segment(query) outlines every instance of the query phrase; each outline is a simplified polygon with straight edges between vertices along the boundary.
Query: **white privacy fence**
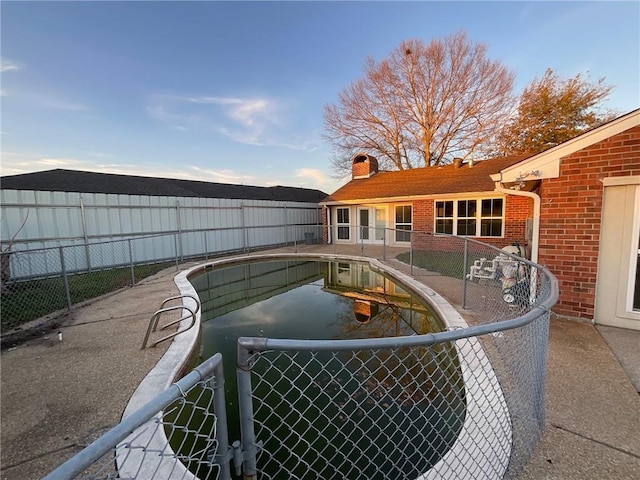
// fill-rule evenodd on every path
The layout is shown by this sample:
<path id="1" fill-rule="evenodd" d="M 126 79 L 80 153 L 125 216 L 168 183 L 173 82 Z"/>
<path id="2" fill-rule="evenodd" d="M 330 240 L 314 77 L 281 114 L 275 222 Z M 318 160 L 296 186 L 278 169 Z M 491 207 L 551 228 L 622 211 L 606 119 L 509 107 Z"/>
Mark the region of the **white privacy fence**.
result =
<path id="1" fill-rule="evenodd" d="M 279 225 L 321 225 L 321 209 L 317 203 L 304 202 L 213 198 L 152 196 L 9 190 L 0 190 L 1 211 L 0 234 L 3 251 L 11 243 L 13 248 L 22 250 L 62 246 L 173 233 L 181 234 L 180 247 L 184 255 L 203 250 L 203 242 L 220 245 L 223 250 L 231 250 L 243 241 L 241 232 L 244 228 L 265 227 L 253 233 L 256 237 L 243 239 L 249 241 L 271 243 L 281 234 L 279 230 L 267 227 Z M 205 239 L 193 233 L 203 230 L 217 230 Z M 167 242 L 162 248 L 170 249 L 174 247 Z"/>

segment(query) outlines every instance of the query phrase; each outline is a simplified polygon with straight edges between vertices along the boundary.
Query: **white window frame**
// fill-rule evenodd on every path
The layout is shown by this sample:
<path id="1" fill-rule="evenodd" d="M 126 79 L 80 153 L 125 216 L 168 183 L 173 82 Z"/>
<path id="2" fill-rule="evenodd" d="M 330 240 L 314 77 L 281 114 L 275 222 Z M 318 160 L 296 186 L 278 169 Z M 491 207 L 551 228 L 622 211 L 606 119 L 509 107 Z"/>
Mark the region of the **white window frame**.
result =
<path id="1" fill-rule="evenodd" d="M 336 207 L 335 213 L 336 223 L 336 241 L 351 241 L 351 226 L 350 222 L 351 214 L 351 209 L 348 207 Z M 340 211 L 347 211 L 347 222 L 340 222 Z M 340 232 L 346 227 L 347 237 L 345 238 L 340 238 Z"/>
<path id="2" fill-rule="evenodd" d="M 409 226 L 409 231 L 413 230 L 413 204 L 409 203 L 405 203 L 401 204 L 393 204 L 393 219 L 395 232 L 394 239 L 395 243 L 410 243 L 411 239 L 411 234 L 408 235 L 409 239 L 407 240 L 398 240 L 399 229 L 398 226 Z M 409 222 L 397 223 L 397 208 L 403 208 L 407 207 L 411 208 Z"/>
<path id="3" fill-rule="evenodd" d="M 470 237 L 487 238 L 503 238 L 505 230 L 506 200 L 504 197 L 469 197 L 467 198 L 448 198 L 434 199 L 434 217 L 433 230 L 435 235 L 444 234 L 444 232 L 438 232 L 437 229 L 438 220 L 452 220 L 452 230 L 451 234 Z M 487 216 L 482 216 L 482 200 L 502 200 L 502 212 L 500 216 L 493 215 Z M 500 235 L 481 235 L 482 229 L 482 220 L 497 220 L 498 218 L 501 222 L 501 228 Z M 476 201 L 476 212 L 474 217 L 458 217 L 458 202 Z M 475 219 L 476 223 L 475 234 L 471 235 L 467 234 L 458 234 L 458 219 Z M 438 217 L 438 202 L 452 202 L 453 210 L 453 217 Z"/>

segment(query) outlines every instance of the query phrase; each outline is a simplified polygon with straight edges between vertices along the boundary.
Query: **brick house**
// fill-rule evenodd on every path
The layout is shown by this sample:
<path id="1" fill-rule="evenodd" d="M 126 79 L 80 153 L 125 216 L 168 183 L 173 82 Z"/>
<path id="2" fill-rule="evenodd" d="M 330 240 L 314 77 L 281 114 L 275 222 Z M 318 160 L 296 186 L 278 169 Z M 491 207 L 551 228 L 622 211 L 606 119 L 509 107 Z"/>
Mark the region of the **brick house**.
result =
<path id="1" fill-rule="evenodd" d="M 499 247 L 516 242 L 527 245 L 529 258 L 548 267 L 558 278 L 560 285 L 560 299 L 554 310 L 559 315 L 627 328 L 640 329 L 640 271 L 637 267 L 640 246 L 640 110 L 636 110 L 537 155 L 500 158 L 468 163 L 457 160 L 452 165 L 391 172 L 378 171 L 377 159 L 363 153 L 352 158 L 352 180 L 323 200 L 324 222 L 329 225 L 327 241 L 339 243 L 386 243 L 390 245 L 408 245 L 409 237 L 403 230 L 468 236 Z"/>

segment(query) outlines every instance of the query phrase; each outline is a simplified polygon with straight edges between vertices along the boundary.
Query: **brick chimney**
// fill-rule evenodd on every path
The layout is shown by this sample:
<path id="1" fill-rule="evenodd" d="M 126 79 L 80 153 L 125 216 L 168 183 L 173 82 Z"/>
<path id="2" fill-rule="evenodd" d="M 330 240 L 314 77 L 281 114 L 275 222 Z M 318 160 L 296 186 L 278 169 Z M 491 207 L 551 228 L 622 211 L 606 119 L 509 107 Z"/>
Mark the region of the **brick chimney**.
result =
<path id="1" fill-rule="evenodd" d="M 370 155 L 363 153 L 358 153 L 353 157 L 352 162 L 352 179 L 361 178 L 367 178 L 373 175 L 378 172 L 378 163 L 376 158 Z"/>

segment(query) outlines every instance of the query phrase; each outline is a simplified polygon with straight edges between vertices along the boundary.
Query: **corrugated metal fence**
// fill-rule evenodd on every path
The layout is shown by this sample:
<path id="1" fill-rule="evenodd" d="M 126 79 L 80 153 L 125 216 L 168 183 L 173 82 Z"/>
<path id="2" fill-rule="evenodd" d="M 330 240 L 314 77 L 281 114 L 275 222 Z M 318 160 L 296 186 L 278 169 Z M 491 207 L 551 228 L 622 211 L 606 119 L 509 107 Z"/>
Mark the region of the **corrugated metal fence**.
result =
<path id="1" fill-rule="evenodd" d="M 298 237 L 304 238 L 305 227 L 317 227 L 321 222 L 321 208 L 314 203 L 276 201 L 127 195 L 32 191 L 1 190 L 2 220 L 1 224 L 2 252 L 12 252 L 55 247 L 84 246 L 74 251 L 74 270 L 110 267 L 130 264 L 129 252 L 124 247 L 110 257 L 92 258 L 88 244 L 137 238 L 137 262 L 196 256 L 205 252 L 223 252 L 290 242 Z M 38 267 L 28 263 L 15 261 L 11 255 L 11 279 L 18 279 L 61 272 L 58 259 L 55 267 L 47 267 L 43 261 Z"/>
<path id="2" fill-rule="evenodd" d="M 320 208 L 317 203 L 185 197 L 171 197 L 63 192 L 1 190 L 0 201 L 2 212 L 1 239 L 4 249 L 12 239 L 13 246 L 22 249 L 42 248 L 171 233 L 184 233 L 212 229 L 240 230 L 244 227 L 265 227 L 259 235 L 265 237 L 280 235 L 265 228 L 271 226 L 317 224 L 321 223 Z M 219 236 L 219 240 L 238 243 L 239 238 Z M 187 254 L 191 246 L 187 237 L 182 246 Z"/>

